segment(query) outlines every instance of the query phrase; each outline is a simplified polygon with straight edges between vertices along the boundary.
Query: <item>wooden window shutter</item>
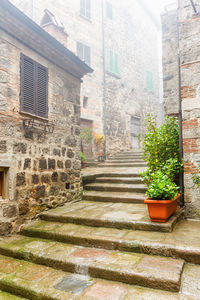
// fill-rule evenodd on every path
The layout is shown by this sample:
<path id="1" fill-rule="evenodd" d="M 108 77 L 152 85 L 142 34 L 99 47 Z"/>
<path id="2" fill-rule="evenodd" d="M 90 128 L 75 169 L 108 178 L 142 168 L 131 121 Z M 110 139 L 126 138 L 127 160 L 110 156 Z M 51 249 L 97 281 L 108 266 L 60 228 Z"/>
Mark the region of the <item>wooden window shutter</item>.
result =
<path id="1" fill-rule="evenodd" d="M 20 108 L 22 112 L 26 112 L 34 115 L 46 118 L 48 117 L 48 69 L 38 63 L 30 58 L 22 54 L 21 57 L 21 87 L 20 104 Z"/>
<path id="2" fill-rule="evenodd" d="M 86 8 L 86 12 L 85 16 L 89 19 L 91 18 L 91 1 L 89 0 L 85 0 L 86 2 L 86 6 L 85 10 Z"/>
<path id="3" fill-rule="evenodd" d="M 115 60 L 114 58 L 115 64 L 115 68 L 114 73 L 118 75 L 119 73 L 119 57 L 117 53 L 115 53 L 114 56 Z"/>
<path id="4" fill-rule="evenodd" d="M 80 0 L 80 14 L 83 16 L 85 16 L 85 0 Z"/>
<path id="5" fill-rule="evenodd" d="M 84 55 L 83 44 L 79 42 L 77 42 L 77 56 L 82 60 L 84 60 Z"/>
<path id="6" fill-rule="evenodd" d="M 27 57 L 23 55 L 21 55 L 21 103 L 20 102 L 21 111 L 27 112 L 33 114 L 34 114 L 35 110 L 35 91 L 34 87 L 35 75 L 35 66 L 33 60 L 32 60 Z"/>
<path id="7" fill-rule="evenodd" d="M 48 73 L 47 69 L 39 64 L 37 64 L 37 79 L 36 90 L 37 92 L 36 97 L 37 115 L 43 117 L 47 117 L 48 115 Z"/>
<path id="8" fill-rule="evenodd" d="M 83 48 L 85 48 L 84 51 L 85 49 L 84 54 L 84 60 L 86 63 L 86 65 L 87 63 L 90 67 L 91 59 L 90 47 L 86 46 Z"/>

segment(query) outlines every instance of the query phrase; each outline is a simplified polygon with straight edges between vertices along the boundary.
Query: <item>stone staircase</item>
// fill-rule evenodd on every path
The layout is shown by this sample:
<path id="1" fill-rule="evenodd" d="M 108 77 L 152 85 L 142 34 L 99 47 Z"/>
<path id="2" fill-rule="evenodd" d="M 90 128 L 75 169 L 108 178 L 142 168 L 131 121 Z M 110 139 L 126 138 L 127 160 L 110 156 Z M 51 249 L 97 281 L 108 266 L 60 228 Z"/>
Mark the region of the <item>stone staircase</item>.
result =
<path id="1" fill-rule="evenodd" d="M 173 217 L 166 223 L 152 223 L 149 219 L 147 209 L 143 202 L 145 189 L 138 172 L 146 165 L 142 161 L 140 152 L 127 152 L 116 156 L 104 163 L 104 169 L 95 175 L 95 182 L 89 183 L 84 186 L 83 200 L 79 202 L 68 203 L 64 206 L 41 213 L 40 219 L 22 227 L 21 234 L 10 237 L 0 243 L 0 299 L 59 299 L 101 300 L 174 299 L 185 300 L 200 299 L 200 240 L 199 235 L 200 225 L 199 221 L 190 221 L 182 220 L 183 211 L 179 209 Z M 116 165 L 111 168 L 110 164 Z M 135 167 L 135 163 L 140 165 Z"/>

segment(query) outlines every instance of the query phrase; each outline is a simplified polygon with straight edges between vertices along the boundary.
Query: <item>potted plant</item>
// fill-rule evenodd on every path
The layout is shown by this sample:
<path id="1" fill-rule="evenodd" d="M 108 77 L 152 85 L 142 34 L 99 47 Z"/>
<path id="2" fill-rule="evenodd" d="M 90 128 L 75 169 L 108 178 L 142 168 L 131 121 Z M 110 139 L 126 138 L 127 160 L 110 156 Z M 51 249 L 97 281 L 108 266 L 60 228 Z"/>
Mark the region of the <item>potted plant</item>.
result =
<path id="1" fill-rule="evenodd" d="M 81 167 L 84 168 L 88 165 L 87 164 L 86 158 L 83 152 L 80 153 L 81 161 Z"/>
<path id="2" fill-rule="evenodd" d="M 148 168 L 143 172 L 141 174 L 144 182 L 147 186 L 147 193 L 148 198 L 144 201 L 148 206 L 149 214 L 152 221 L 164 222 L 173 214 L 177 207 L 178 197 L 179 199 L 178 188 L 176 182 L 177 177 L 181 171 L 182 167 L 182 162 L 179 161 L 179 127 L 177 118 L 167 116 L 164 122 L 159 128 L 156 125 L 155 117 L 148 116 L 146 123 L 147 127 L 143 142 L 144 159 L 147 163 Z"/>
<path id="3" fill-rule="evenodd" d="M 160 170 L 151 175 L 151 180 L 148 186 L 147 191 L 146 193 L 148 197 L 144 201 L 148 206 L 149 215 L 152 221 L 155 222 L 166 222 L 169 217 L 176 211 L 178 200 L 180 196 L 181 195 L 177 193 L 179 188 L 175 182 L 173 182 L 169 176 L 165 174 Z"/>
<path id="4" fill-rule="evenodd" d="M 102 134 L 96 134 L 95 137 L 95 143 L 97 148 L 98 154 L 98 160 L 100 161 L 104 161 L 104 148 L 105 136 Z"/>

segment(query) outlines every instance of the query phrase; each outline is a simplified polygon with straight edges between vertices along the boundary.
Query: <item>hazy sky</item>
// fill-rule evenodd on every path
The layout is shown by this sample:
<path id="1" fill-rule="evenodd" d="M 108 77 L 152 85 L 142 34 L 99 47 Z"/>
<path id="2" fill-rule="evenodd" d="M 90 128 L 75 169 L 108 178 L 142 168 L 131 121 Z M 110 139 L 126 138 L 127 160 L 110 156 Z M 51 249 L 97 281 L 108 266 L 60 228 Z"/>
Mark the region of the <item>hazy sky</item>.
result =
<path id="1" fill-rule="evenodd" d="M 155 12 L 154 13 L 158 16 L 160 15 L 160 13 L 164 11 L 164 7 L 169 4 L 176 2 L 176 0 L 145 0 L 145 1 L 148 5 L 151 10 Z"/>

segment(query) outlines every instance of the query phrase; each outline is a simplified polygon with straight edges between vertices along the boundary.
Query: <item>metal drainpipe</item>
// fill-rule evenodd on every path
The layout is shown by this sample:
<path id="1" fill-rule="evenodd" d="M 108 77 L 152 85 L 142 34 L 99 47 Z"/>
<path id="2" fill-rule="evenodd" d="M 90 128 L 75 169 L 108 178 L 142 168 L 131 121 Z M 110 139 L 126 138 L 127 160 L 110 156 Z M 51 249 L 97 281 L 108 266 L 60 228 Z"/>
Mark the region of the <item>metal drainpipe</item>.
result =
<path id="1" fill-rule="evenodd" d="M 182 106 L 181 87 L 181 65 L 180 46 L 180 41 L 179 20 L 179 6 L 178 4 L 177 13 L 177 30 L 178 48 L 178 81 L 179 87 L 178 91 L 179 97 L 179 126 L 180 130 L 179 137 L 179 144 L 180 152 L 179 157 L 181 162 L 183 159 L 183 141 L 182 122 Z M 180 202 L 180 206 L 183 207 L 185 206 L 184 195 L 184 172 L 182 171 L 179 176 L 180 183 L 181 197 Z"/>
<path id="2" fill-rule="evenodd" d="M 105 51 L 105 32 L 104 19 L 105 21 L 104 12 L 105 9 L 104 0 L 102 0 L 102 50 L 103 68 L 103 119 L 104 121 L 103 128 L 105 139 L 104 149 L 105 153 L 104 154 L 104 158 L 106 159 L 106 124 L 107 119 L 106 112 L 106 68 Z"/>
<path id="3" fill-rule="evenodd" d="M 190 0 L 191 4 L 196 15 L 200 14 L 199 13 L 197 9 L 196 8 L 195 4 L 194 4 L 193 0 Z"/>

